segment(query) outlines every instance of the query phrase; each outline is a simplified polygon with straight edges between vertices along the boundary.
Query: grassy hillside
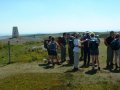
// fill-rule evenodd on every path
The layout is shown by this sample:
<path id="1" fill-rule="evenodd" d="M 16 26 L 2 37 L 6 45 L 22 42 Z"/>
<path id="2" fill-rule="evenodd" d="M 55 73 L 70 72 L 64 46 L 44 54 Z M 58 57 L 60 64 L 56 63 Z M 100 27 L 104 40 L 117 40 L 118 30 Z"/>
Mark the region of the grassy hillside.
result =
<path id="1" fill-rule="evenodd" d="M 14 67 L 15 64 L 11 64 L 0 68 L 1 73 L 0 74 L 0 90 L 120 90 L 120 72 L 112 70 L 114 71 L 105 70 L 106 58 L 106 47 L 103 42 L 103 39 L 101 39 L 101 43 L 99 48 L 100 50 L 100 54 L 99 59 L 100 61 L 101 71 L 97 71 L 91 72 L 91 67 L 87 68 L 80 68 L 80 71 L 76 72 L 70 72 L 70 71 L 72 68 L 72 66 L 67 66 L 59 65 L 61 66 L 56 65 L 55 68 L 46 69 L 41 66 L 38 66 L 39 63 L 43 64 L 42 60 L 47 57 L 47 52 L 41 49 L 34 51 L 30 50 L 35 46 L 39 46 L 43 44 L 41 42 L 33 41 L 15 44 L 13 43 L 11 46 L 11 59 L 13 63 L 17 63 L 17 66 Z M 3 65 L 7 63 L 8 61 L 8 47 L 7 43 L 2 43 L 2 45 L 0 44 L 2 47 L 0 50 L 0 64 Z M 30 64 L 32 65 L 30 66 L 24 66 L 18 63 L 22 62 L 24 64 L 29 63 L 26 65 Z M 80 67 L 83 63 L 84 62 L 80 62 Z M 2 79 L 2 74 L 3 76 L 5 75 L 7 76 L 3 78 Z M 32 64 L 34 62 L 39 62 L 36 64 Z M 17 70 L 20 70 L 16 72 L 13 72 Z M 24 67 L 23 71 L 21 68 Z M 8 73 L 3 73 L 6 72 L 7 72 L 8 69 Z M 11 75 L 7 75 L 5 74 L 9 74 Z M 10 67 L 13 66 L 12 68 Z"/>
<path id="2" fill-rule="evenodd" d="M 23 43 L 19 42 L 17 43 L 13 43 L 13 41 L 11 41 L 10 50 L 11 54 L 10 58 L 11 56 L 11 63 L 20 62 L 29 62 L 39 60 L 37 61 L 42 60 L 43 60 L 43 58 L 47 56 L 47 52 L 42 50 L 43 49 L 33 50 L 35 47 L 39 47 L 43 44 L 41 42 L 35 41 L 31 41 L 27 42 L 27 41 Z M 9 49 L 7 48 L 9 47 L 7 43 L 2 43 L 1 41 L 0 46 L 0 53 L 1 51 L 0 56 L 0 65 L 3 65 L 7 64 L 9 59 L 8 54 L 9 50 L 8 52 Z"/>

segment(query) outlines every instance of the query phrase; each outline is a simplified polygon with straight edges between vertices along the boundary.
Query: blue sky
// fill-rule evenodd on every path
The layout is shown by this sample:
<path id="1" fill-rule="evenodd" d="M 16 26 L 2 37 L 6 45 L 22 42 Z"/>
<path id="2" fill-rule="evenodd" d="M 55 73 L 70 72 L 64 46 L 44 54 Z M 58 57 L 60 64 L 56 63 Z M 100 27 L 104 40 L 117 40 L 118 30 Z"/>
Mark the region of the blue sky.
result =
<path id="1" fill-rule="evenodd" d="M 78 31 L 99 31 L 120 30 L 120 0 L 0 0 L 0 35 L 5 35 L 7 34 L 11 35 L 13 26 L 18 26 L 18 27 L 20 34 L 40 33 L 54 33 L 59 32 Z"/>

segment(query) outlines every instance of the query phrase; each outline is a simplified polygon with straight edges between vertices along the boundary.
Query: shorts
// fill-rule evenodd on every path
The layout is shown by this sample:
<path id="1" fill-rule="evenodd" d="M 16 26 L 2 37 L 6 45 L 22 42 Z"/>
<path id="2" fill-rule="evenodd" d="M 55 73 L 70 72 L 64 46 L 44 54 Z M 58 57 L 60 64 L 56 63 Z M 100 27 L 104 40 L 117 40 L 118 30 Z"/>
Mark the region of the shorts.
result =
<path id="1" fill-rule="evenodd" d="M 95 50 L 90 50 L 90 55 L 99 55 L 99 50 L 97 49 Z"/>
<path id="2" fill-rule="evenodd" d="M 57 56 L 57 51 L 54 51 L 50 50 L 50 55 L 53 56 Z"/>
<path id="3" fill-rule="evenodd" d="M 120 49 L 116 50 L 115 49 L 115 54 L 116 56 L 120 56 Z"/>

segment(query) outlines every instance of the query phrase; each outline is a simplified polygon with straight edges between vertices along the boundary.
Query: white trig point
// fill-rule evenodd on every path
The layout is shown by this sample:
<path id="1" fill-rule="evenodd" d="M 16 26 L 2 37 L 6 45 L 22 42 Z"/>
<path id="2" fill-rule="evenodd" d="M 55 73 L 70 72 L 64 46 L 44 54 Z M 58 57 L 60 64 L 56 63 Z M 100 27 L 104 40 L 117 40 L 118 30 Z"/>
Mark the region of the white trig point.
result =
<path id="1" fill-rule="evenodd" d="M 15 26 L 13 28 L 12 34 L 12 38 L 18 38 L 19 36 L 18 28 L 19 27 Z"/>

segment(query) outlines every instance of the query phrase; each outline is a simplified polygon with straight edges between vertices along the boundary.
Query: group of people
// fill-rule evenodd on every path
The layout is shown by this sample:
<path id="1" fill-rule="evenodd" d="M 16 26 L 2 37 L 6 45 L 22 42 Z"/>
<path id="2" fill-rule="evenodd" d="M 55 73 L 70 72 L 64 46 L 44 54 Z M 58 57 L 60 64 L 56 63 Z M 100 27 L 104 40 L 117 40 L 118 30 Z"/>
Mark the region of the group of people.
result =
<path id="1" fill-rule="evenodd" d="M 115 69 L 118 69 L 118 67 L 120 71 L 120 34 L 118 33 L 113 32 L 115 31 L 111 31 L 109 36 L 106 38 L 105 38 L 104 42 L 107 47 L 107 57 L 106 64 L 106 68 L 111 70 L 111 68 L 112 70 L 115 65 Z"/>
<path id="2" fill-rule="evenodd" d="M 95 33 L 93 33 L 86 31 L 88 32 L 84 32 L 81 36 L 79 33 L 72 33 L 74 34 L 67 33 L 63 33 L 63 36 L 56 38 L 49 36 L 48 40 L 44 40 L 44 46 L 47 50 L 48 54 L 48 65 L 52 64 L 53 68 L 55 64 L 56 63 L 59 65 L 66 61 L 66 51 L 68 51 L 69 60 L 68 64 L 73 65 L 73 71 L 78 71 L 79 69 L 79 61 L 82 60 L 84 61 L 83 65 L 80 67 L 89 67 L 90 65 L 90 59 L 92 59 L 92 70 L 96 69 L 95 68 L 95 64 L 97 64 L 98 68 L 98 70 L 100 70 L 99 55 L 99 50 L 100 40 L 98 35 L 95 35 Z M 107 53 L 106 68 L 111 69 L 109 68 L 113 68 L 114 63 L 113 62 L 114 52 L 115 54 L 115 61 L 116 69 L 119 68 L 120 68 L 120 48 L 118 49 L 113 49 L 111 43 L 114 44 L 115 40 L 120 42 L 119 36 L 119 34 L 115 34 L 112 30 L 109 37 L 105 38 L 104 42 L 107 47 Z M 61 53 L 60 54 L 61 59 L 59 59 L 58 53 L 58 49 L 59 49 Z M 117 37 L 119 40 L 116 40 Z M 55 61 L 53 60 L 56 60 L 56 62 Z"/>

